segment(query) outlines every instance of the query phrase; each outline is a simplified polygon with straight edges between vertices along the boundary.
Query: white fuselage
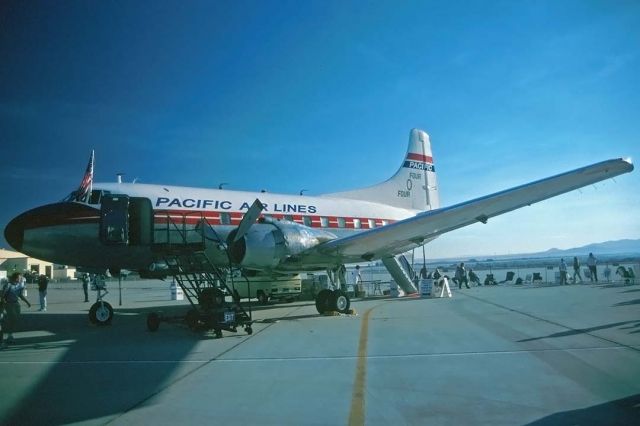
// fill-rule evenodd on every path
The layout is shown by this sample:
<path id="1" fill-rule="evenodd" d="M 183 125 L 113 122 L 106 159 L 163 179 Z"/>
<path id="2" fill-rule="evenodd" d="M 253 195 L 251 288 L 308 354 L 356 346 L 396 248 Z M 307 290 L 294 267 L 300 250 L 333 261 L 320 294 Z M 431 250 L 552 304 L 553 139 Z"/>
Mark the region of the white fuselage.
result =
<path id="1" fill-rule="evenodd" d="M 204 218 L 223 239 L 235 228 L 256 198 L 260 199 L 265 207 L 261 216 L 275 220 L 289 221 L 319 231 L 325 231 L 338 237 L 365 230 L 380 227 L 415 215 L 418 212 L 372 202 L 334 198 L 279 194 L 143 184 L 119 183 L 95 183 L 93 187 L 92 201 L 88 204 L 73 202 L 60 203 L 36 208 L 14 219 L 12 228 L 22 227 L 21 241 L 16 242 L 22 252 L 34 257 L 51 261 L 55 263 L 90 268 L 102 268 L 144 270 L 157 261 L 149 245 L 107 244 L 100 238 L 101 222 L 107 213 L 101 206 L 100 195 L 125 195 L 131 198 L 149 199 L 153 210 L 154 240 L 158 241 L 163 238 L 162 232 L 168 229 L 167 219 L 178 225 L 193 228 Z M 314 265 L 314 269 L 336 265 Z"/>

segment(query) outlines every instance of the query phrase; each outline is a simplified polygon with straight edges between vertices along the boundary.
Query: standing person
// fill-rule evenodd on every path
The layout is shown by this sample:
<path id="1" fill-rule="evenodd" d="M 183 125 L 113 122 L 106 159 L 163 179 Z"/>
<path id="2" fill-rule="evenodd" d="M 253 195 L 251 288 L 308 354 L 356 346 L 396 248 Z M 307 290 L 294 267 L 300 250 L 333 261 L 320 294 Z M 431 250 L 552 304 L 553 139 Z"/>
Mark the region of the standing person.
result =
<path id="1" fill-rule="evenodd" d="M 420 279 L 426 279 L 428 276 L 428 272 L 426 266 L 427 265 L 422 265 L 424 266 L 420 269 L 419 276 Z"/>
<path id="2" fill-rule="evenodd" d="M 347 289 L 346 268 L 344 264 L 341 264 L 338 269 L 337 272 L 337 280 L 339 284 L 339 289 L 345 292 L 347 291 Z"/>
<path id="3" fill-rule="evenodd" d="M 356 271 L 355 275 L 354 286 L 355 295 L 357 298 L 361 291 L 360 287 L 362 283 L 362 276 L 360 270 L 360 266 L 356 264 Z"/>
<path id="4" fill-rule="evenodd" d="M 85 272 L 82 276 L 82 284 L 84 295 L 84 302 L 89 302 L 88 295 L 89 275 L 86 273 Z"/>
<path id="5" fill-rule="evenodd" d="M 30 308 L 31 304 L 23 295 L 24 285 L 22 282 L 22 275 L 18 272 L 12 273 L 8 282 L 2 287 L 2 299 L 4 302 L 6 314 L 5 326 L 7 334 L 7 339 L 6 343 L 14 343 L 14 338 L 13 334 L 17 327 L 21 310 L 20 307 L 19 300 L 22 299 Z"/>
<path id="6" fill-rule="evenodd" d="M 469 281 L 472 283 L 476 283 L 477 286 L 481 286 L 482 285 L 479 278 L 475 272 L 470 268 L 469 271 L 468 276 L 469 274 Z"/>
<path id="7" fill-rule="evenodd" d="M 45 275 L 40 275 L 38 278 L 38 286 L 40 302 L 40 307 L 39 311 L 46 312 L 47 302 L 46 295 L 47 297 L 47 289 L 49 281 L 48 277 Z"/>
<path id="8" fill-rule="evenodd" d="M 580 283 L 584 282 L 583 281 L 583 280 L 580 273 L 580 263 L 577 257 L 574 257 L 573 262 L 573 268 L 574 272 L 573 277 L 574 283 L 576 283 L 576 276 L 580 279 Z"/>
<path id="9" fill-rule="evenodd" d="M 471 289 L 470 288 L 468 284 L 468 281 L 465 268 L 463 263 L 461 262 L 459 266 L 456 268 L 455 277 L 458 284 L 460 290 L 462 287 L 462 283 L 464 283 L 467 289 Z"/>
<path id="10" fill-rule="evenodd" d="M 597 266 L 596 268 L 597 261 L 593 254 L 594 253 L 589 253 L 589 256 L 587 262 L 588 267 L 590 271 L 590 280 L 592 283 L 595 279 L 596 284 L 598 282 L 597 271 Z"/>
<path id="11" fill-rule="evenodd" d="M 559 268 L 560 274 L 560 285 L 566 285 L 567 283 L 567 266 L 562 257 L 561 259 Z"/>

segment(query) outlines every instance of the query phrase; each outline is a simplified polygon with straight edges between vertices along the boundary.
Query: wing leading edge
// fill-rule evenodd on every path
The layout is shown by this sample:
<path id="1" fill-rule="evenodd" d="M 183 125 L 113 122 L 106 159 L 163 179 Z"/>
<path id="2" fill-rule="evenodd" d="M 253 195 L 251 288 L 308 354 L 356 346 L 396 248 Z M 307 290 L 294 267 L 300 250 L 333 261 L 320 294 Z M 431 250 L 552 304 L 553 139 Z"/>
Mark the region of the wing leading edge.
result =
<path id="1" fill-rule="evenodd" d="M 499 215 L 588 185 L 632 171 L 634 167 L 630 160 L 624 159 L 614 159 L 594 164 L 469 201 L 448 207 L 421 213 L 413 217 L 388 225 L 324 243 L 300 255 L 296 260 L 298 264 L 310 264 L 329 263 L 330 259 L 338 263 L 345 263 L 376 259 L 400 253 L 425 243 L 444 233 L 478 222 L 486 223 L 488 219 Z"/>

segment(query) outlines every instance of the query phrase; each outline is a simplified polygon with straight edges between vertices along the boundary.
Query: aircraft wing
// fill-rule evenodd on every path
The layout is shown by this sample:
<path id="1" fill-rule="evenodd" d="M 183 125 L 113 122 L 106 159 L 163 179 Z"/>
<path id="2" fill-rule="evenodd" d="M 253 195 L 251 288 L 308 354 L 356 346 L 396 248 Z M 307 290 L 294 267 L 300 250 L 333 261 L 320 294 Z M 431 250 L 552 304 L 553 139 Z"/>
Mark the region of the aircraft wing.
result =
<path id="1" fill-rule="evenodd" d="M 621 174 L 631 172 L 634 167 L 629 159 L 613 159 L 581 168 L 448 207 L 420 213 L 413 217 L 385 226 L 323 243 L 300 255 L 299 263 L 313 263 L 325 261 L 330 257 L 345 263 L 376 259 L 398 254 L 423 244 L 442 234 L 478 222 L 486 223 L 490 218 Z"/>

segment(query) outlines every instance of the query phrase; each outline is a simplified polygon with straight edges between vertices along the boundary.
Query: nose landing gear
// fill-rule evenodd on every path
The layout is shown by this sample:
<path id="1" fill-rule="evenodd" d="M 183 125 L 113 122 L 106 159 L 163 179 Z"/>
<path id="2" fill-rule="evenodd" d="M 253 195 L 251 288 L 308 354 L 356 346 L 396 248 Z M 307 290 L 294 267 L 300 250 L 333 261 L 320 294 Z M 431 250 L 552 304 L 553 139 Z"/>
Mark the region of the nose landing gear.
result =
<path id="1" fill-rule="evenodd" d="M 89 311 L 89 321 L 94 324 L 101 326 L 110 324 L 113 318 L 113 309 L 111 305 L 102 299 L 109 293 L 106 289 L 106 282 L 102 279 L 96 279 L 94 285 L 97 292 L 97 301 L 91 307 Z"/>

